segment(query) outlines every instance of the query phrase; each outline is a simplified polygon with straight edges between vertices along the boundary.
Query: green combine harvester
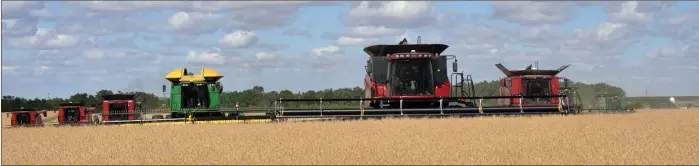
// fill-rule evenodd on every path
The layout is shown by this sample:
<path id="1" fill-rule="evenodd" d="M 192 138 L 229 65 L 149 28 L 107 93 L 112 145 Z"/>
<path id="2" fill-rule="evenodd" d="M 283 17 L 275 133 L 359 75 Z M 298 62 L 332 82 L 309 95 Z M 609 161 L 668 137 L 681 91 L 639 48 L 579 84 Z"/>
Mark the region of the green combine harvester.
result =
<path id="1" fill-rule="evenodd" d="M 624 100 L 624 96 L 613 95 L 609 95 L 605 93 L 602 93 L 597 95 L 597 99 L 596 103 L 589 107 L 592 107 L 588 109 L 590 110 L 590 112 L 610 113 L 619 112 L 631 112 L 635 111 L 633 109 L 628 107 L 626 101 Z"/>
<path id="2" fill-rule="evenodd" d="M 175 69 L 164 77 L 171 82 L 170 99 L 170 113 L 172 118 L 186 118 L 190 115 L 197 117 L 226 117 L 224 110 L 221 110 L 221 95 L 223 88 L 219 80 L 224 77 L 212 68 L 202 67 L 200 73 L 196 75 L 184 68 Z M 163 84 L 163 91 L 164 93 L 167 87 Z"/>
<path id="3" fill-rule="evenodd" d="M 236 95 L 233 98 L 224 100 L 222 95 L 223 87 L 220 81 L 223 76 L 213 69 L 205 67 L 201 67 L 200 74 L 195 74 L 189 71 L 185 68 L 180 68 L 172 71 L 164 77 L 171 82 L 170 93 L 170 105 L 169 107 L 170 117 L 165 120 L 225 120 L 264 119 L 271 119 L 268 109 L 254 108 L 240 108 L 237 102 L 239 100 Z M 223 102 L 230 102 L 236 106 L 232 108 L 225 108 Z M 166 85 L 163 85 L 163 93 L 165 93 L 167 88 Z"/>

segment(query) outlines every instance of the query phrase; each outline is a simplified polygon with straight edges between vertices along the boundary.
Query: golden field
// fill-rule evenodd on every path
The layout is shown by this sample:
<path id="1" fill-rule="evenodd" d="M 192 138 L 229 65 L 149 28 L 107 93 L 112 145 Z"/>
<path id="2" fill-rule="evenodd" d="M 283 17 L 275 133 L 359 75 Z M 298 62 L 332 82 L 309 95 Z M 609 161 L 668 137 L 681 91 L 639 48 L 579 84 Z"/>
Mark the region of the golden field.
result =
<path id="1" fill-rule="evenodd" d="M 92 164 L 197 164 L 203 165 L 216 164 L 416 164 L 569 164 L 642 164 L 646 165 L 667 164 L 699 165 L 699 110 L 690 110 L 665 110 L 641 111 L 631 114 L 599 114 L 564 116 L 458 118 L 434 119 L 397 119 L 350 121 L 274 123 L 264 124 L 210 124 L 188 125 L 60 127 L 2 129 L 2 164 L 64 164 L 69 165 Z"/>

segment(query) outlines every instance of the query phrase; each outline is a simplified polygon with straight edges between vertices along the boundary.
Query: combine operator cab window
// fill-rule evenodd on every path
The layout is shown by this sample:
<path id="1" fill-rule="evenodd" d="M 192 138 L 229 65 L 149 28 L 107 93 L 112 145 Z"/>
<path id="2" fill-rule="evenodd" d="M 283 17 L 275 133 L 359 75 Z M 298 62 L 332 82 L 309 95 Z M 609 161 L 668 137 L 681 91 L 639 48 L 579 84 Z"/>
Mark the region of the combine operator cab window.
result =
<path id="1" fill-rule="evenodd" d="M 410 96 L 417 96 L 434 95 L 434 84 L 432 72 L 431 59 L 413 59 L 411 60 L 398 60 L 391 62 L 391 68 L 390 89 L 391 95 Z"/>
<path id="2" fill-rule="evenodd" d="M 524 85 L 523 92 L 525 96 L 547 96 L 552 95 L 552 91 L 550 83 L 551 79 L 545 78 L 525 78 L 523 81 Z M 524 103 L 529 104 L 549 104 L 551 99 L 552 98 L 527 98 L 529 99 L 524 99 Z"/>
<path id="3" fill-rule="evenodd" d="M 64 108 L 64 122 L 77 122 L 79 117 L 79 113 L 78 108 L 74 108 L 75 107 L 71 108 Z"/>
<path id="4" fill-rule="evenodd" d="M 199 104 L 201 108 L 208 108 L 210 101 L 209 97 L 209 93 L 208 84 L 202 83 L 185 83 L 181 85 L 182 89 L 182 107 L 185 108 L 197 108 L 198 103 Z"/>
<path id="5" fill-rule="evenodd" d="M 110 113 L 109 119 L 112 120 L 128 120 L 128 103 L 126 102 L 112 102 L 114 103 L 109 103 L 109 115 Z"/>
<path id="6" fill-rule="evenodd" d="M 24 125 L 29 124 L 31 119 L 30 114 L 31 113 L 24 112 L 22 113 L 16 113 L 16 125 Z"/>

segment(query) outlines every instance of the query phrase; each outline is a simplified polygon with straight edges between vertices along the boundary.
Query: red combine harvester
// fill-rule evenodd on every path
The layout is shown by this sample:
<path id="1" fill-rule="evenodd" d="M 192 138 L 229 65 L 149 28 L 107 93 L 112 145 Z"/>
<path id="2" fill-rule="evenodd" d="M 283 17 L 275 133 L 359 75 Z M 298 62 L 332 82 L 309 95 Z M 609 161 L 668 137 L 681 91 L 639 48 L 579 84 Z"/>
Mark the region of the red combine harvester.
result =
<path id="1" fill-rule="evenodd" d="M 43 122 L 41 115 L 43 115 L 43 117 L 47 117 L 47 114 L 45 110 L 27 109 L 21 108 L 14 110 L 10 110 L 8 114 L 11 118 L 11 124 L 9 124 L 13 127 L 40 127 L 44 125 Z"/>
<path id="2" fill-rule="evenodd" d="M 561 72 L 571 65 L 562 66 L 555 70 L 544 70 L 538 69 L 538 61 L 535 66 L 530 65 L 523 70 L 509 70 L 501 64 L 494 65 L 506 75 L 506 77 L 500 79 L 499 88 L 500 95 L 505 96 L 558 96 L 562 95 L 560 82 L 561 78 L 556 75 Z M 537 98 L 528 98 L 506 99 L 499 99 L 498 104 L 502 106 L 507 106 L 516 107 L 520 106 L 527 107 L 543 107 L 550 108 L 554 106 L 574 107 L 568 98 L 560 97 L 541 97 Z M 567 79 L 563 78 L 562 79 L 567 83 Z"/>
<path id="3" fill-rule="evenodd" d="M 279 118 L 312 117 L 360 117 L 383 116 L 423 116 L 509 114 L 536 114 L 567 113 L 567 107 L 556 100 L 550 101 L 556 105 L 522 105 L 518 103 L 507 105 L 487 106 L 483 104 L 483 100 L 501 99 L 510 100 L 521 100 L 533 98 L 557 98 L 566 96 L 549 93 L 542 93 L 547 95 L 539 95 L 532 89 L 529 94 L 525 95 L 518 94 L 497 96 L 476 96 L 473 82 L 470 75 L 464 78 L 464 74 L 458 72 L 456 56 L 452 55 L 441 55 L 449 46 L 442 44 L 420 44 L 418 36 L 418 44 L 408 44 L 406 39 L 396 45 L 375 45 L 364 48 L 365 52 L 370 56 L 365 67 L 367 74 L 364 79 L 365 91 L 365 99 L 280 99 L 275 102 L 275 116 Z M 335 101 L 346 102 L 359 101 L 360 108 L 323 108 L 323 102 L 333 102 Z M 320 109 L 306 109 L 284 108 L 286 102 L 319 102 Z M 454 59 L 452 68 L 451 81 L 447 72 L 447 59 Z"/>
<path id="4" fill-rule="evenodd" d="M 112 95 L 103 95 L 102 108 L 102 121 L 114 121 L 131 120 L 135 120 L 139 118 L 135 113 L 136 104 L 135 99 L 135 95 L 116 94 Z"/>
<path id="5" fill-rule="evenodd" d="M 507 96 L 515 95 L 534 96 L 539 96 L 560 95 L 560 85 L 559 77 L 555 76 L 570 65 L 563 66 L 556 70 L 544 70 L 538 69 L 538 62 L 535 66 L 529 65 L 525 70 L 509 70 L 501 64 L 494 65 L 503 72 L 507 77 L 500 79 L 500 95 Z M 510 106 L 517 106 L 521 104 L 524 106 L 546 106 L 557 105 L 561 99 L 560 97 L 546 97 L 544 98 L 529 98 L 521 100 L 515 99 L 500 99 L 498 103 L 501 105 Z"/>
<path id="6" fill-rule="evenodd" d="M 59 105 L 58 112 L 58 124 L 80 124 L 87 123 L 88 121 L 87 114 L 88 108 L 82 103 L 64 103 Z"/>

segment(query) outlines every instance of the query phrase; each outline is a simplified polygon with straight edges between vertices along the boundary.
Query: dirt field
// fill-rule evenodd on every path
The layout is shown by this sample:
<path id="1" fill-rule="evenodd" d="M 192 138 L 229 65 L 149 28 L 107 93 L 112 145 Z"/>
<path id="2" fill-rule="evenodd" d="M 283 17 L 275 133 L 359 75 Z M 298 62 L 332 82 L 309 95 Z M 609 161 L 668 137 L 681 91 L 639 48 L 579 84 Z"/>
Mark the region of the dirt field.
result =
<path id="1" fill-rule="evenodd" d="M 504 118 L 497 117 L 458 119 L 401 119 L 331 122 L 284 123 L 276 124 L 225 124 L 109 127 L 102 126 L 86 127 L 2 129 L 2 164 L 176 164 L 421 164 L 640 164 L 648 165 L 663 164 L 699 165 L 699 110 L 674 110 L 670 111 L 642 111 L 632 114 L 603 114 L 593 115 Z"/>

